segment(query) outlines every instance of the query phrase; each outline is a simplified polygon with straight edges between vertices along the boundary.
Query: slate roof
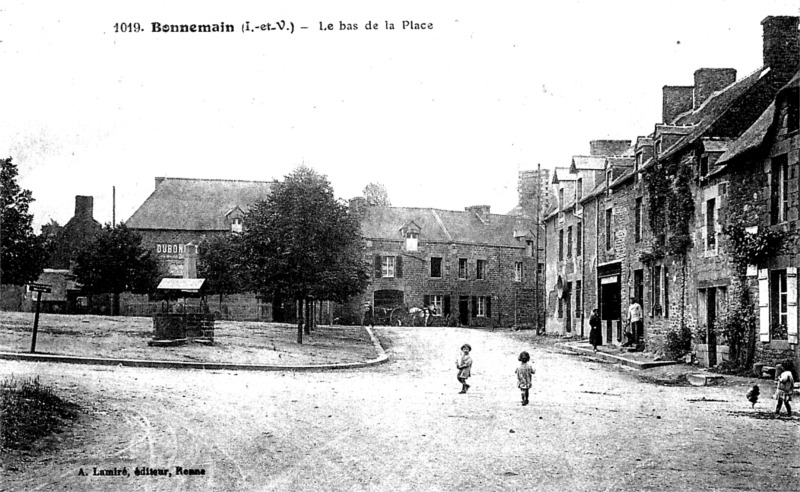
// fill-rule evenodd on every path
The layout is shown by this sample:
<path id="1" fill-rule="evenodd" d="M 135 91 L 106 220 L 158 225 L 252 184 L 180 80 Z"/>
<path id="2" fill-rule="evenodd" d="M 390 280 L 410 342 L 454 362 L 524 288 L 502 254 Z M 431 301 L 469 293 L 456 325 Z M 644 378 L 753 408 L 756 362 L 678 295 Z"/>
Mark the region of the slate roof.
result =
<path id="1" fill-rule="evenodd" d="M 571 173 L 575 173 L 579 170 L 601 170 L 605 169 L 606 157 L 604 156 L 573 156 L 571 166 L 569 170 Z"/>
<path id="2" fill-rule="evenodd" d="M 725 152 L 716 163 L 716 166 L 723 166 L 736 157 L 760 146 L 769 131 L 775 125 L 776 107 L 775 100 L 770 105 L 759 117 L 738 139 L 731 143 Z M 779 92 L 776 99 L 782 98 L 785 92 L 793 88 L 800 87 L 800 71 Z"/>
<path id="3" fill-rule="evenodd" d="M 577 181 L 577 175 L 571 173 L 569 168 L 558 167 L 554 169 L 551 184 L 556 184 L 560 181 Z"/>
<path id="4" fill-rule="evenodd" d="M 708 131 L 718 121 L 723 117 L 730 108 L 761 81 L 769 73 L 770 69 L 762 67 L 743 79 L 737 81 L 720 91 L 715 92 L 697 109 L 678 116 L 672 124 L 679 125 L 694 125 L 692 131 L 666 150 L 661 158 L 668 158 L 676 154 L 687 145 L 694 142 Z"/>
<path id="5" fill-rule="evenodd" d="M 230 230 L 226 214 L 238 207 L 245 211 L 254 203 L 267 197 L 275 182 L 229 180 L 172 178 L 160 178 L 155 190 L 126 222 L 127 227 L 136 229 L 210 231 Z"/>
<path id="6" fill-rule="evenodd" d="M 385 207 L 365 207 L 361 225 L 362 235 L 367 239 L 379 239 L 402 240 L 400 230 L 406 224 L 412 221 L 420 227 L 419 241 L 494 245 L 499 246 L 524 247 L 526 243 L 515 240 L 515 232 L 534 228 L 533 221 L 513 216 L 497 214 L 489 214 L 485 224 L 474 212 L 442 210 L 429 208 Z"/>

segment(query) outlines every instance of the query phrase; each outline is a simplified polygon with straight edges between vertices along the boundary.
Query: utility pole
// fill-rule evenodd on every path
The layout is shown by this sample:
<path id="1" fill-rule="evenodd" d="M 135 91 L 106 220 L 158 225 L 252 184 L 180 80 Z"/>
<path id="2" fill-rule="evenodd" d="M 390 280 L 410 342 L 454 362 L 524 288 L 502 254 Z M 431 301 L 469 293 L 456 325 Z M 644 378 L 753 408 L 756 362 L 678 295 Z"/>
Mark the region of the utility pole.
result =
<path id="1" fill-rule="evenodd" d="M 540 202 L 542 190 L 541 177 L 541 164 L 537 162 L 536 189 L 536 202 L 535 225 L 536 232 L 535 235 L 536 240 L 535 251 L 535 297 L 535 303 L 536 329 L 538 335 L 540 328 L 540 304 L 539 306 L 540 295 L 539 258 L 539 246 L 540 224 Z"/>
<path id="2" fill-rule="evenodd" d="M 116 197 L 115 186 L 112 186 L 112 228 L 116 228 L 116 221 L 115 217 L 116 213 L 115 214 L 116 208 Z"/>

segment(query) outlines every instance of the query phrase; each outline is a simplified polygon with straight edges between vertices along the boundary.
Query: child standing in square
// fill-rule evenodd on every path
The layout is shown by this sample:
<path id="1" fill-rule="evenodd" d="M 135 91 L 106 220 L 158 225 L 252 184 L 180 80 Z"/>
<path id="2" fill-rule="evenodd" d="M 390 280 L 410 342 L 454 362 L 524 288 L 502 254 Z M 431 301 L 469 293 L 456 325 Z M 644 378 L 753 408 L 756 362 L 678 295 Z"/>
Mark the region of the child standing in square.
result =
<path id="1" fill-rule="evenodd" d="M 788 417 L 791 417 L 792 413 L 790 403 L 792 399 L 792 394 L 794 390 L 794 379 L 792 374 L 791 367 L 785 369 L 784 365 L 779 364 L 776 368 L 776 392 L 774 396 L 777 401 L 777 406 L 775 412 L 776 416 L 780 414 L 781 407 L 785 405 Z M 786 367 L 791 363 L 787 363 Z"/>
<path id="2" fill-rule="evenodd" d="M 472 360 L 470 356 L 471 348 L 470 344 L 464 344 L 461 348 L 462 355 L 456 361 L 457 368 L 459 371 L 457 377 L 458 381 L 462 383 L 462 389 L 458 394 L 465 394 L 470 386 L 465 382 L 471 375 Z"/>
<path id="3" fill-rule="evenodd" d="M 528 405 L 529 401 L 529 390 L 532 386 L 532 375 L 535 374 L 535 368 L 529 363 L 530 359 L 530 355 L 526 350 L 520 353 L 518 360 L 522 363 L 516 370 L 516 374 L 518 379 L 518 386 L 521 390 L 522 402 L 523 406 Z"/>

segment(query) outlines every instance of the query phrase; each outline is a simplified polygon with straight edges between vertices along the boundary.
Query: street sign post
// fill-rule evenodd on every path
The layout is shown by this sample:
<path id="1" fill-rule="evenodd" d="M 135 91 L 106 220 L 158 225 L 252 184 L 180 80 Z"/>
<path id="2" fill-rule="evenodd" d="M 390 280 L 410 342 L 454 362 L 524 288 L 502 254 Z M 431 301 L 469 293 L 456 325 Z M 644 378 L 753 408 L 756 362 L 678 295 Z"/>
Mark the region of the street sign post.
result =
<path id="1" fill-rule="evenodd" d="M 38 325 L 40 310 L 41 297 L 42 293 L 51 293 L 51 285 L 45 284 L 33 283 L 28 285 L 31 292 L 37 292 L 37 298 L 35 316 L 33 330 L 32 334 L 31 353 L 35 353 L 36 337 L 37 337 Z"/>

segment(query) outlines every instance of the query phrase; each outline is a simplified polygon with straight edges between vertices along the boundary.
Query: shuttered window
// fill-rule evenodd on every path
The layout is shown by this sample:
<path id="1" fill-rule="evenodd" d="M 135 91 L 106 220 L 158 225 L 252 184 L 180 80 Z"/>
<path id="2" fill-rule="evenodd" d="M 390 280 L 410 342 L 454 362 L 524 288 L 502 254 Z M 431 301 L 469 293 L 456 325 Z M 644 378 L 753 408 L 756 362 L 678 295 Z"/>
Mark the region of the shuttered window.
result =
<path id="1" fill-rule="evenodd" d="M 384 256 L 376 255 L 374 258 L 374 272 L 375 278 L 387 278 L 402 277 L 402 257 L 396 256 Z"/>
<path id="2" fill-rule="evenodd" d="M 770 339 L 770 319 L 769 302 L 770 298 L 769 285 L 769 273 L 767 269 L 760 269 L 758 273 L 759 299 L 759 340 L 763 342 L 768 342 Z"/>
<path id="3" fill-rule="evenodd" d="M 798 312 L 797 308 L 798 294 L 798 280 L 796 267 L 787 268 L 787 325 L 788 339 L 789 343 L 798 344 Z"/>

